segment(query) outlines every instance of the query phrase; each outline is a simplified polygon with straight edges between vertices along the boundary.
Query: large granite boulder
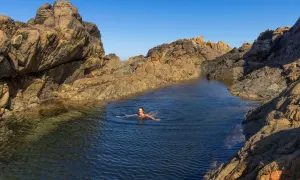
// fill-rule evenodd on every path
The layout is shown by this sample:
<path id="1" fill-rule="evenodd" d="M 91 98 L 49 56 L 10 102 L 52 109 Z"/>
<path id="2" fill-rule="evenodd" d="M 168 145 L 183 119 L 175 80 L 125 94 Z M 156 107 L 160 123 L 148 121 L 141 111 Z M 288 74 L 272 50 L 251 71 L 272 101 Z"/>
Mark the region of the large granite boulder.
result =
<path id="1" fill-rule="evenodd" d="M 102 43 L 100 39 L 100 32 L 96 26 L 90 23 L 83 22 L 78 10 L 68 2 L 56 2 L 53 7 L 49 4 L 43 5 L 37 12 L 35 20 L 29 25 L 24 25 L 20 27 L 14 21 L 9 18 L 4 16 L 0 18 L 0 49 L 3 53 L 9 59 L 13 69 L 19 74 L 25 74 L 33 72 L 38 72 L 44 70 L 49 69 L 58 65 L 73 61 L 86 59 L 90 57 L 96 57 L 101 59 L 104 55 L 104 51 Z M 5 41 L 6 37 L 10 37 L 9 42 Z M 7 48 L 4 48 L 4 43 Z"/>
<path id="2" fill-rule="evenodd" d="M 77 9 L 69 2 L 62 1 L 55 2 L 53 6 L 47 3 L 37 10 L 36 17 L 31 19 L 26 24 L 13 20 L 5 15 L 0 15 L 0 79 L 6 78 L 2 82 L 5 82 L 9 88 L 9 92 L 0 96 L 1 104 L 0 114 L 3 115 L 4 109 L 16 111 L 21 111 L 25 109 L 38 106 L 45 101 L 58 98 L 56 94 L 62 84 L 72 84 L 75 80 L 86 77 L 92 70 L 100 68 L 104 65 L 104 50 L 99 29 L 95 24 L 83 21 Z"/>

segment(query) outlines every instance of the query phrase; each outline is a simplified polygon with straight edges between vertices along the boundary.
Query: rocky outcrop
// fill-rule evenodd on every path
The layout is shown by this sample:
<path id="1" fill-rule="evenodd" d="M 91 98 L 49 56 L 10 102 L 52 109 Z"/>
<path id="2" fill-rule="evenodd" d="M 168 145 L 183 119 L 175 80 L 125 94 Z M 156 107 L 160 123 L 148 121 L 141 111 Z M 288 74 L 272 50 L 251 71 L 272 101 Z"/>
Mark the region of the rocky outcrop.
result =
<path id="1" fill-rule="evenodd" d="M 235 95 L 249 99 L 265 100 L 269 100 L 273 98 L 281 92 L 287 87 L 286 77 L 282 75 L 283 71 L 279 68 L 274 68 L 266 66 L 264 67 L 259 69 L 245 76 L 241 77 L 241 79 L 240 80 L 235 82 L 229 89 L 232 94 Z"/>
<path id="2" fill-rule="evenodd" d="M 258 42 L 266 41 L 270 42 L 270 47 L 268 51 L 264 51 L 264 53 L 258 50 L 258 45 L 254 44 L 250 51 L 245 54 L 246 64 L 244 67 L 244 72 L 246 72 L 242 78 L 237 83 L 233 85 L 230 89 L 233 94 L 240 95 L 246 97 L 253 97 L 257 99 L 271 99 L 277 95 L 287 87 L 290 83 L 294 82 L 298 79 L 300 75 L 299 70 L 299 62 L 297 53 L 300 49 L 296 44 L 298 43 L 296 39 L 298 38 L 299 34 L 294 32 L 294 29 L 297 24 L 290 29 L 289 27 L 283 28 L 279 28 L 271 34 L 270 38 L 260 36 L 257 41 Z M 293 51 L 289 50 L 293 48 Z M 259 40 L 263 38 L 263 40 Z"/>
<path id="3" fill-rule="evenodd" d="M 18 74 L 26 74 L 34 72 L 38 72 L 44 70 L 49 69 L 62 64 L 77 60 L 82 60 L 91 57 L 103 58 L 104 54 L 102 43 L 101 43 L 99 30 L 93 24 L 83 22 L 76 8 L 69 3 L 63 2 L 56 2 L 53 7 L 49 4 L 43 5 L 37 12 L 35 20 L 30 25 L 24 24 L 22 26 L 18 26 L 13 20 L 5 16 L 1 16 L 0 21 L 1 26 L 0 31 L 1 52 L 10 62 L 14 71 Z M 5 74 L 1 72 L 0 74 Z"/>
<path id="4" fill-rule="evenodd" d="M 281 28 L 281 27 L 274 30 L 266 30 L 265 32 L 261 33 L 257 39 L 254 43 L 251 49 L 246 54 L 246 59 L 247 57 L 249 61 L 254 61 L 259 62 L 266 61 L 268 57 L 272 52 L 270 51 L 273 51 L 278 48 L 276 47 L 279 42 L 283 36 L 290 28 L 290 27 Z"/>
<path id="5" fill-rule="evenodd" d="M 11 115 L 10 111 L 21 111 L 25 109 L 37 106 L 41 103 L 48 100 L 57 98 L 56 92 L 59 91 L 61 84 L 74 82 L 77 79 L 85 77 L 91 70 L 103 67 L 105 65 L 104 58 L 104 49 L 100 37 L 100 32 L 95 24 L 83 21 L 76 7 L 72 6 L 72 3 L 62 1 L 60 2 L 55 2 L 53 6 L 47 3 L 37 10 L 36 17 L 30 20 L 27 24 L 15 21 L 5 15 L 0 15 L 0 78 L 4 84 L 9 94 L 0 94 L 1 102 L 1 117 L 5 111 L 5 115 Z"/>
<path id="6" fill-rule="evenodd" d="M 76 80 L 73 84 L 64 84 L 61 91 L 59 93 L 60 98 L 72 100 L 103 100 L 124 98 L 125 97 L 148 90 L 172 84 L 180 81 L 199 77 L 200 73 L 200 64 L 205 61 L 210 60 L 206 57 L 214 58 L 225 53 L 230 49 L 229 46 L 224 46 L 224 44 L 212 46 L 212 42 L 209 46 L 206 42 L 197 43 L 192 39 L 182 39 L 169 44 L 164 44 L 149 50 L 147 57 L 139 56 L 131 58 L 125 62 L 121 62 L 114 54 L 108 55 L 104 58 L 104 61 L 107 65 L 102 68 L 91 71 L 88 77 Z M 226 47 L 223 50 L 222 47 Z"/>
<path id="7" fill-rule="evenodd" d="M 300 176 L 299 172 L 300 164 L 298 163 L 300 159 L 300 135 L 299 137 L 300 129 L 300 82 L 298 81 L 292 84 L 276 98 L 253 111 L 248 114 L 245 122 L 247 135 L 249 138 L 245 145 L 229 163 L 210 173 L 207 177 L 207 179 L 223 180 L 230 179 L 262 179 L 271 180 L 272 178 L 283 179 L 296 179 Z"/>
<path id="8" fill-rule="evenodd" d="M 244 123 L 244 130 L 247 140 L 244 147 L 237 153 L 229 163 L 221 165 L 218 169 L 211 171 L 206 177 L 206 179 L 218 180 L 241 179 L 257 179 L 261 180 L 284 179 L 298 179 L 300 176 L 299 172 L 300 164 L 298 163 L 300 159 L 299 133 L 300 125 L 300 109 L 299 52 L 299 40 L 300 32 L 299 20 L 292 28 L 279 28 L 273 32 L 269 30 L 261 34 L 250 50 L 243 55 L 244 64 L 242 65 L 244 74 L 236 78 L 234 84 L 230 87 L 230 91 L 234 94 L 248 98 L 263 99 L 273 99 L 258 108 L 249 112 Z M 223 68 L 228 59 L 222 58 L 212 62 L 216 64 L 219 63 L 221 67 L 211 68 L 214 70 Z M 212 70 L 206 73 L 214 75 Z M 235 64 L 230 67 L 240 66 Z M 223 56 L 228 57 L 228 54 Z"/>
<path id="9" fill-rule="evenodd" d="M 201 66 L 202 75 L 207 77 L 208 79 L 229 80 L 236 80 L 244 76 L 244 67 L 246 63 L 244 56 L 251 48 L 252 44 L 248 43 L 244 43 L 240 48 L 234 48 L 229 52 L 219 57 L 212 61 L 208 61 L 204 62 Z"/>
<path id="10" fill-rule="evenodd" d="M 230 79 L 234 82 L 230 89 L 232 94 L 247 98 L 263 100 L 269 100 L 275 97 L 287 87 L 291 83 L 297 80 L 299 76 L 299 64 L 297 52 L 298 52 L 297 40 L 299 33 L 295 29 L 299 23 L 298 22 L 292 27 L 278 28 L 275 30 L 268 30 L 262 33 L 252 45 L 248 44 L 244 44 L 241 48 L 235 49 L 224 55 L 210 62 L 206 62 L 201 66 L 202 70 L 202 75 L 214 79 Z"/>

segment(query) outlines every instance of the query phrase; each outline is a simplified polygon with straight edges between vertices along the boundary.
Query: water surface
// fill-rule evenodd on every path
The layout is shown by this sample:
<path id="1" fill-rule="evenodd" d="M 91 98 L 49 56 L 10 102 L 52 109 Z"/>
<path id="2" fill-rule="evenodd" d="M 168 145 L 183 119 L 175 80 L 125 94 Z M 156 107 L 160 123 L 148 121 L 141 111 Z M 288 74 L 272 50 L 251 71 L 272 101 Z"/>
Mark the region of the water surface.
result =
<path id="1" fill-rule="evenodd" d="M 149 92 L 140 96 L 117 102 L 112 102 L 103 107 L 98 107 L 82 118 L 73 118 L 72 120 L 59 122 L 58 126 L 42 133 L 37 128 L 31 129 L 19 146 L 7 161 L 1 165 L 0 177 L 4 179 L 202 179 L 207 170 L 230 159 L 244 143 L 244 139 L 240 123 L 249 109 L 255 107 L 257 103 L 240 99 L 229 94 L 224 84 L 214 81 L 197 80 L 181 85 L 177 85 Z M 147 112 L 155 112 L 162 121 L 140 121 L 135 118 L 120 119 L 115 117 L 116 114 L 133 114 L 137 112 L 138 107 L 144 107 Z M 38 126 L 47 127 L 55 122 L 48 121 Z"/>

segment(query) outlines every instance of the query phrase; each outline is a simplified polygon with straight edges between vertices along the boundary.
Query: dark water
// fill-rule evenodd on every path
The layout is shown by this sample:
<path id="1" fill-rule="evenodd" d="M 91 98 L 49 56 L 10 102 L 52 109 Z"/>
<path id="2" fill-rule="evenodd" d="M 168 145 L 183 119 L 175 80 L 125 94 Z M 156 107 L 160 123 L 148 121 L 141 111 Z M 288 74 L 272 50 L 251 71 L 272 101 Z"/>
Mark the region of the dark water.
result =
<path id="1" fill-rule="evenodd" d="M 112 103 L 103 108 L 98 108 L 82 118 L 74 118 L 69 121 L 54 122 L 58 124 L 54 129 L 52 120 L 42 123 L 24 138 L 23 145 L 18 148 L 6 164 L 2 164 L 0 175 L 3 179 L 202 179 L 207 170 L 214 167 L 220 163 L 225 162 L 233 156 L 244 143 L 244 139 L 240 124 L 249 108 L 255 107 L 258 103 L 243 100 L 229 95 L 225 85 L 214 81 L 195 81 L 182 85 L 178 85 L 150 92 L 140 96 L 126 100 Z M 139 121 L 135 118 L 119 119 L 112 114 L 134 114 L 141 105 L 147 112 L 154 111 L 162 121 Z"/>

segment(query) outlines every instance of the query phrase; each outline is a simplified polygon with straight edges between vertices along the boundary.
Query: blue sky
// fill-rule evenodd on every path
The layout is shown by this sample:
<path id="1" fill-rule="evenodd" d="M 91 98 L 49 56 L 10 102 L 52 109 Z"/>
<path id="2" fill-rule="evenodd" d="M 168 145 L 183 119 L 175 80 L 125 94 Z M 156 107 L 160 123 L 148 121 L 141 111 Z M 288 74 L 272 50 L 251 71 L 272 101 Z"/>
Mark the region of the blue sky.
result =
<path id="1" fill-rule="evenodd" d="M 171 42 L 178 39 L 196 37 L 203 35 L 206 40 L 210 40 L 216 42 L 220 40 L 224 41 L 233 47 L 238 47 L 244 42 L 251 42 L 256 39 L 259 33 L 267 29 L 275 29 L 280 26 L 294 25 L 300 14 L 299 9 L 300 5 L 300 1 L 284 0 L 84 0 L 70 0 L 74 5 L 78 7 L 80 13 L 85 21 L 90 21 L 97 24 L 101 32 L 106 53 L 115 53 L 124 60 L 131 56 L 146 54 L 149 49 L 160 44 Z M 26 21 L 35 15 L 37 8 L 47 2 L 53 3 L 54 0 L 8 0 L 1 2 L 0 14 L 4 14 L 9 16 L 16 20 L 22 21 Z"/>

